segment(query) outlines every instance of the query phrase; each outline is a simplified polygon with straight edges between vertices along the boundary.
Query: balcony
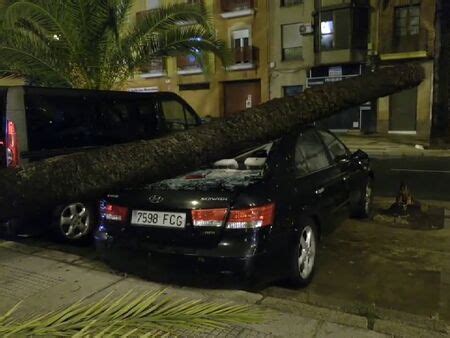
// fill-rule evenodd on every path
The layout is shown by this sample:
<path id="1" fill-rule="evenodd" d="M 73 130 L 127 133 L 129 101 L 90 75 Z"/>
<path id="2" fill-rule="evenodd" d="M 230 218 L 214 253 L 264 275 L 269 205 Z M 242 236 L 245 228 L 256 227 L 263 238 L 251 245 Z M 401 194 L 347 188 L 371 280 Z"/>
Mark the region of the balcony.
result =
<path id="1" fill-rule="evenodd" d="M 429 32 L 424 28 L 420 28 L 419 33 L 415 35 L 399 36 L 395 36 L 394 34 L 389 38 L 381 40 L 379 48 L 380 58 L 384 60 L 406 59 L 413 58 L 422 58 L 431 56 L 432 52 L 432 42 L 429 38 Z"/>
<path id="2" fill-rule="evenodd" d="M 226 19 L 245 16 L 254 15 L 254 0 L 221 0 L 220 2 L 222 13 L 220 14 L 222 18 Z"/>
<path id="3" fill-rule="evenodd" d="M 153 58 L 148 62 L 150 63 L 143 65 L 145 66 L 140 67 L 141 72 L 140 77 L 143 78 L 149 78 L 162 77 L 167 75 L 166 65 L 165 61 L 162 57 L 160 58 Z"/>
<path id="4" fill-rule="evenodd" d="M 193 55 L 184 55 L 180 56 L 177 56 L 177 72 L 179 75 L 183 75 L 198 74 L 203 72 L 202 66 L 198 61 Z"/>
<path id="5" fill-rule="evenodd" d="M 245 47 L 235 48 L 232 50 L 233 64 L 227 67 L 227 70 L 233 71 L 234 70 L 241 70 L 252 69 L 256 68 L 258 62 L 259 56 L 259 51 L 257 47 L 251 46 L 247 46 Z"/>

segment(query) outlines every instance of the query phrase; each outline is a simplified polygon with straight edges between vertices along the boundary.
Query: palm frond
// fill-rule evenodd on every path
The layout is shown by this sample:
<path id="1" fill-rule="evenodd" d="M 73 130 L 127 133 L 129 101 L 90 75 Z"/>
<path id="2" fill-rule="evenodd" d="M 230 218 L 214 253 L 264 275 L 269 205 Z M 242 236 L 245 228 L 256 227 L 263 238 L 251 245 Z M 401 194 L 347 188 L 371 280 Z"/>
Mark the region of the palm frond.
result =
<path id="1" fill-rule="evenodd" d="M 207 11 L 203 5 L 173 4 L 148 13 L 143 19 L 131 25 L 128 19 L 133 0 L 5 0 L 0 6 L 0 58 L 4 66 L 0 73 L 0 77 L 12 74 L 32 79 L 34 83 L 49 85 L 60 85 L 83 88 L 100 89 L 109 89 L 119 86 L 131 77 L 140 66 L 144 64 L 152 57 L 159 55 L 177 55 L 191 50 L 194 55 L 200 59 L 204 58 L 204 52 L 211 52 L 224 60 L 226 53 L 223 42 L 217 39 Z M 178 26 L 178 22 L 188 22 L 193 25 L 187 27 Z"/>
<path id="2" fill-rule="evenodd" d="M 0 317 L 0 336 L 27 336 L 31 335 L 44 336 L 91 336 L 118 335 L 122 336 L 141 335 L 150 335 L 154 336 L 188 330 L 207 330 L 226 327 L 233 324 L 256 323 L 263 321 L 264 313 L 260 310 L 247 305 L 240 305 L 229 303 L 220 304 L 201 300 L 176 299 L 165 295 L 165 290 L 158 290 L 138 294 L 131 292 L 119 297 L 114 297 L 110 294 L 95 302 L 79 301 L 66 308 L 62 309 L 19 322 L 13 319 L 15 312 L 20 308 L 19 304 Z"/>

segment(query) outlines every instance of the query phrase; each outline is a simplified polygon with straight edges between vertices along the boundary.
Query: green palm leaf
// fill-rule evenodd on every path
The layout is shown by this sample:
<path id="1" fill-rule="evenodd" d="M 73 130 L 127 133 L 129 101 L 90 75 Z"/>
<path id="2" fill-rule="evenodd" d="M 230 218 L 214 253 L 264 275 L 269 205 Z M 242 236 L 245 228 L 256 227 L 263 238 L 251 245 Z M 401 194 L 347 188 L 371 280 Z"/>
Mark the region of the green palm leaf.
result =
<path id="1" fill-rule="evenodd" d="M 226 63 L 228 53 L 224 43 L 216 38 L 209 14 L 203 5 L 174 4 L 150 11 L 134 24 L 130 23 L 129 16 L 133 1 L 129 0 L 6 0 L 0 6 L 0 76 L 22 76 L 35 83 L 50 86 L 62 86 L 97 89 L 109 89 L 120 86 L 153 57 L 191 53 L 205 64 L 205 52 L 210 52 L 216 55 Z M 180 21 L 190 25 L 179 26 Z"/>
<path id="2" fill-rule="evenodd" d="M 95 302 L 79 301 L 66 308 L 35 317 L 25 321 L 19 322 L 13 319 L 15 312 L 19 309 L 20 303 L 0 317 L 0 336 L 32 335 L 39 336 L 133 336 L 137 335 L 162 336 L 168 333 L 175 333 L 187 330 L 204 330 L 222 328 L 235 324 L 252 323 L 260 322 L 263 318 L 263 312 L 248 305 L 240 305 L 229 303 L 220 304 L 201 300 L 176 299 L 165 295 L 164 289 L 140 294 L 129 292 L 122 296 L 115 298 L 110 294 Z"/>

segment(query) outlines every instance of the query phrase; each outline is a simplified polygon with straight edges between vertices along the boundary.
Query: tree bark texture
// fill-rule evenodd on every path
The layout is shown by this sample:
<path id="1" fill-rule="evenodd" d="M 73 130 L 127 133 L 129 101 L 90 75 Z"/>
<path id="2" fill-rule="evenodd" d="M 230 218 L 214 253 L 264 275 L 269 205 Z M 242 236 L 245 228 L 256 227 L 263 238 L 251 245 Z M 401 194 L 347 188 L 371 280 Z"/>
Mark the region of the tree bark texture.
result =
<path id="1" fill-rule="evenodd" d="M 373 73 L 308 89 L 299 96 L 274 99 L 226 119 L 215 121 L 187 131 L 177 133 L 158 139 L 111 146 L 32 163 L 22 169 L 16 170 L 5 169 L 0 171 L 0 219 L 34 215 L 62 203 L 85 200 L 96 199 L 106 192 L 116 190 L 126 186 L 152 182 L 185 173 L 207 163 L 234 155 L 248 146 L 255 145 L 277 138 L 299 126 L 328 117 L 344 109 L 418 85 L 424 77 L 424 70 L 417 64 L 405 64 L 391 68 L 385 68 Z"/>

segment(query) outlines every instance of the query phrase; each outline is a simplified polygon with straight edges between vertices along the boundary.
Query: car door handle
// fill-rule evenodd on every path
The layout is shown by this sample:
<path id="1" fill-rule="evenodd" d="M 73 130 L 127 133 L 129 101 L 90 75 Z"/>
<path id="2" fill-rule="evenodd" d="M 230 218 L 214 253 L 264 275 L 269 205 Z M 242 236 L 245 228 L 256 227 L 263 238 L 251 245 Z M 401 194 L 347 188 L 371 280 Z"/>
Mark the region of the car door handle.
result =
<path id="1" fill-rule="evenodd" d="M 325 188 L 323 187 L 320 188 L 315 190 L 315 194 L 318 195 L 322 194 L 325 190 Z"/>

